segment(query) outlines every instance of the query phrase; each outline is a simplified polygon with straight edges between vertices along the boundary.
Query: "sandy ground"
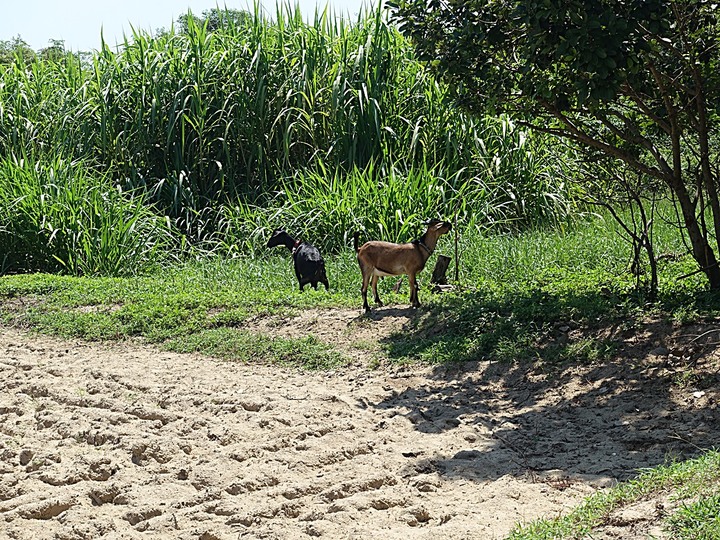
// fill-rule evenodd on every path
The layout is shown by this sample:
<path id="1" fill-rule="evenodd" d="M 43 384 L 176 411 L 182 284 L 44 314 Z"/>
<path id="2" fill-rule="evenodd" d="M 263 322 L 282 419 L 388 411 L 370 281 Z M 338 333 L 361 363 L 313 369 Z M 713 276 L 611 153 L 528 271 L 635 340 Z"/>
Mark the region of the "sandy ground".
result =
<path id="1" fill-rule="evenodd" d="M 638 469 L 695 454 L 718 443 L 718 360 L 711 355 L 693 363 L 704 371 L 696 386 L 677 383 L 688 367 L 663 348 L 641 359 L 546 374 L 534 368 L 477 362 L 451 368 L 410 367 L 369 369 L 358 351 L 354 365 L 332 372 L 312 373 L 169 353 L 131 343 L 104 345 L 34 336 L 8 328 L 0 330 L 0 539 L 299 539 L 313 537 L 336 539 L 492 539 L 504 537 L 516 523 L 561 514 L 597 490 L 634 475 Z M 323 328 L 325 340 L 335 326 L 338 345 L 364 342 L 404 323 L 402 312 L 355 324 L 357 313 L 334 312 L 331 324 L 320 313 L 268 325 L 289 334 Z M 637 512 L 614 537 L 642 538 L 649 512 Z M 255 321 L 259 332 L 268 321 Z"/>

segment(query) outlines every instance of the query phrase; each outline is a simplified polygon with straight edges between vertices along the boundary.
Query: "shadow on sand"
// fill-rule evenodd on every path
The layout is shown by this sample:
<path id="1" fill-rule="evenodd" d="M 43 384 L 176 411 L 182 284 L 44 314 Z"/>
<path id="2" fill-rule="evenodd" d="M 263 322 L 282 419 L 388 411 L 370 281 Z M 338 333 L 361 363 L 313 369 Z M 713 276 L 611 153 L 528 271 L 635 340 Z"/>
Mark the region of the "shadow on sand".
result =
<path id="1" fill-rule="evenodd" d="M 466 361 L 439 365 L 432 372 L 430 384 L 403 389 L 374 404 L 379 409 L 406 416 L 417 430 L 431 437 L 452 430 L 463 430 L 466 446 L 423 457 L 415 467 L 437 472 L 445 477 L 484 481 L 517 474 L 537 475 L 550 470 L 570 478 L 624 480 L 636 475 L 638 470 L 697 455 L 720 444 L 720 412 L 717 408 L 720 361 L 715 342 L 720 341 L 720 321 L 710 320 L 701 325 L 680 327 L 661 321 L 633 323 L 614 297 L 605 294 L 563 297 L 539 293 L 523 298 L 511 298 L 501 302 L 478 295 L 473 302 L 444 302 L 442 309 L 453 314 L 408 311 L 408 322 L 404 331 L 385 339 L 389 354 L 453 349 L 459 343 L 458 336 L 475 333 L 485 349 L 462 355 Z M 570 358 L 555 363 L 544 360 L 543 353 L 589 338 L 612 343 L 612 355 L 602 359 Z M 535 356 L 516 361 L 493 361 L 492 345 L 503 339 L 524 339 L 532 328 Z M 382 321 L 383 309 L 371 313 L 372 321 Z M 466 360 L 472 353 L 484 356 L 484 360 Z M 404 370 L 412 374 L 412 365 Z"/>

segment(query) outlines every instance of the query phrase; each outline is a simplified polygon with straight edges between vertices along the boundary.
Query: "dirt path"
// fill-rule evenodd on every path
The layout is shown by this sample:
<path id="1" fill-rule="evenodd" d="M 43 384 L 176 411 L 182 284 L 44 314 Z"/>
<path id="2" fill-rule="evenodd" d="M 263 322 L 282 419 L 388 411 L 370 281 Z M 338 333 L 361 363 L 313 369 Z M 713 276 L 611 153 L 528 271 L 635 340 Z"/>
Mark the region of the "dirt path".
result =
<path id="1" fill-rule="evenodd" d="M 461 371 L 415 367 L 372 371 L 360 366 L 329 373 L 308 373 L 167 353 L 131 344 L 103 345 L 64 341 L 2 329 L 0 333 L 0 537 L 15 539 L 228 539 L 247 538 L 296 539 L 315 537 L 334 539 L 501 539 L 516 522 L 560 514 L 597 489 L 634 474 L 635 470 L 718 443 L 716 391 L 676 392 L 659 359 L 567 372 L 551 377 L 515 367 L 484 364 L 465 365 Z"/>

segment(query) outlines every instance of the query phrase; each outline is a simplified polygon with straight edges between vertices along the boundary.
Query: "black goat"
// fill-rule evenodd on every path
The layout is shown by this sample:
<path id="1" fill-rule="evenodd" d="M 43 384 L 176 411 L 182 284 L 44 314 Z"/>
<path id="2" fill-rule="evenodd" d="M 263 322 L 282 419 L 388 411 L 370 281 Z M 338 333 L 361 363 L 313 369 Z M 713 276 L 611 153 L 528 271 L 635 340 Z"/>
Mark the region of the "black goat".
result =
<path id="1" fill-rule="evenodd" d="M 301 292 L 306 284 L 311 284 L 314 289 L 317 289 L 318 282 L 324 284 L 326 290 L 329 290 L 329 284 L 326 274 L 325 263 L 318 249 L 314 246 L 308 243 L 297 240 L 292 237 L 283 229 L 276 229 L 272 234 L 267 244 L 267 247 L 272 247 L 284 245 L 291 251 L 294 262 L 294 267 Z"/>

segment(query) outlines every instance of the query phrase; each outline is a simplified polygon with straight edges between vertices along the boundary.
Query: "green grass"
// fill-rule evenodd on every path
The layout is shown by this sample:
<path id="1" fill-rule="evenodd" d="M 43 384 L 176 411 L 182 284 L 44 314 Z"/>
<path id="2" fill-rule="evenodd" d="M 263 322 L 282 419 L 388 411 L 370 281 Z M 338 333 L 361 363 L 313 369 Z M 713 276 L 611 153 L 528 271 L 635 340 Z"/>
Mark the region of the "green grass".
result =
<path id="1" fill-rule="evenodd" d="M 720 538 L 720 524 L 717 519 L 717 501 L 717 491 L 720 480 L 720 452 L 710 451 L 697 458 L 643 471 L 634 479 L 592 496 L 565 516 L 556 519 L 539 521 L 519 526 L 509 535 L 507 540 L 559 540 L 567 538 L 592 538 L 594 532 L 604 524 L 612 512 L 627 505 L 656 495 L 671 494 L 676 500 L 691 499 L 688 504 L 668 520 L 671 538 L 683 539 Z M 702 498 L 697 502 L 691 502 L 699 493 Z M 713 519 L 703 519 L 713 515 Z"/>
<path id="2" fill-rule="evenodd" d="M 327 369 L 342 366 L 348 360 L 330 346 L 322 343 L 312 336 L 296 339 L 288 339 L 264 336 L 232 328 L 222 327 L 198 332 L 186 338 L 174 338 L 165 343 L 164 347 L 168 350 L 184 353 L 191 352 L 200 352 L 224 359 L 240 359 L 249 363 L 272 363 L 278 365 L 308 369 Z"/>
<path id="3" fill-rule="evenodd" d="M 187 335 L 222 324 L 235 326 L 251 315 L 279 312 L 316 305 L 325 306 L 342 305 L 345 301 L 341 295 L 307 290 L 301 294 L 295 291 L 295 280 L 290 261 L 274 257 L 264 261 L 252 260 L 246 262 L 215 260 L 176 266 L 150 275 L 131 278 L 90 278 L 37 274 L 4 276 L 0 282 L 0 294 L 7 298 L 21 298 L 30 303 L 30 307 L 20 315 L 5 312 L 6 320 L 60 335 L 98 339 L 112 339 L 139 336 L 156 343 L 182 335 Z"/>
<path id="4" fill-rule="evenodd" d="M 220 251 L 226 253 L 255 253 L 265 235 L 279 224 L 304 237 L 311 235 L 314 243 L 326 252 L 337 253 L 347 248 L 354 231 L 361 231 L 364 238 L 383 238 L 389 241 L 403 241 L 409 236 L 422 234 L 420 222 L 433 217 L 451 219 L 467 229 L 482 231 L 517 231 L 528 227 L 564 221 L 574 207 L 570 191 L 560 179 L 540 181 L 551 175 L 550 168 L 531 152 L 531 139 L 507 119 L 488 119 L 478 135 L 484 138 L 480 145 L 487 154 L 475 156 L 479 165 L 458 170 L 444 163 L 431 167 L 427 164 L 405 168 L 402 164 L 390 166 L 378 160 L 348 171 L 319 164 L 317 168 L 302 169 L 283 181 L 279 190 L 270 197 L 227 205 L 223 209 L 221 233 L 216 239 Z M 506 155 L 508 162 L 497 171 L 487 170 L 491 155 Z"/>
<path id="5" fill-rule="evenodd" d="M 658 303 L 647 305 L 642 290 L 627 272 L 628 249 L 605 219 L 595 216 L 568 225 L 562 234 L 543 229 L 514 235 L 482 236 L 473 229 L 464 229 L 460 238 L 461 279 L 455 292 L 433 296 L 426 285 L 430 269 L 422 273 L 421 310 L 412 311 L 407 329 L 382 341 L 383 354 L 393 362 L 443 363 L 482 359 L 507 360 L 541 360 L 551 365 L 572 362 L 598 362 L 613 356 L 614 345 L 595 331 L 612 324 L 630 327 L 650 316 L 686 321 L 717 313 L 717 296 L 703 291 L 703 280 L 698 276 L 676 283 L 671 277 L 687 273 L 688 257 L 663 262 L 661 269 L 665 285 Z M 288 251 L 263 250 L 262 257 L 204 258 L 134 277 L 96 278 L 43 274 L 9 275 L 0 278 L 0 298 L 6 298 L 0 312 L 3 322 L 54 334 L 92 339 L 120 339 L 137 336 L 153 343 L 172 342 L 175 349 L 227 355 L 210 337 L 222 342 L 222 329 L 238 330 L 250 317 L 287 314 L 310 308 L 354 308 L 360 316 L 359 271 L 351 248 L 326 258 L 331 291 L 307 289 L 299 293 Z M 381 280 L 380 292 L 386 303 L 407 309 L 407 279 L 398 294 L 392 292 L 396 279 Z M 563 341 L 552 339 L 565 325 L 583 329 L 582 337 Z M 452 255 L 452 238 L 442 237 L 439 250 Z M 238 344 L 236 350 L 245 354 L 250 345 Z M 675 248 L 667 237 L 665 248 Z"/>
<path id="6" fill-rule="evenodd" d="M 294 340 L 257 336 L 241 330 L 244 321 L 254 315 L 288 313 L 312 306 L 335 306 L 347 304 L 347 299 L 340 294 L 308 289 L 301 294 L 295 290 L 296 280 L 289 260 L 277 256 L 263 261 L 251 260 L 246 262 L 214 260 L 167 268 L 163 272 L 131 278 L 92 278 L 37 274 L 6 276 L 0 279 L 0 298 L 5 298 L 0 313 L 3 322 L 57 335 L 95 340 L 112 340 L 138 337 L 174 351 L 195 352 L 246 362 L 267 362 L 313 369 L 334 367 L 346 362 L 342 355 L 311 337 Z"/>
<path id="7" fill-rule="evenodd" d="M 668 530 L 672 538 L 679 540 L 716 540 L 720 538 L 720 492 L 707 496 L 701 496 L 698 500 L 684 503 L 679 511 L 678 511 L 667 520 Z"/>

